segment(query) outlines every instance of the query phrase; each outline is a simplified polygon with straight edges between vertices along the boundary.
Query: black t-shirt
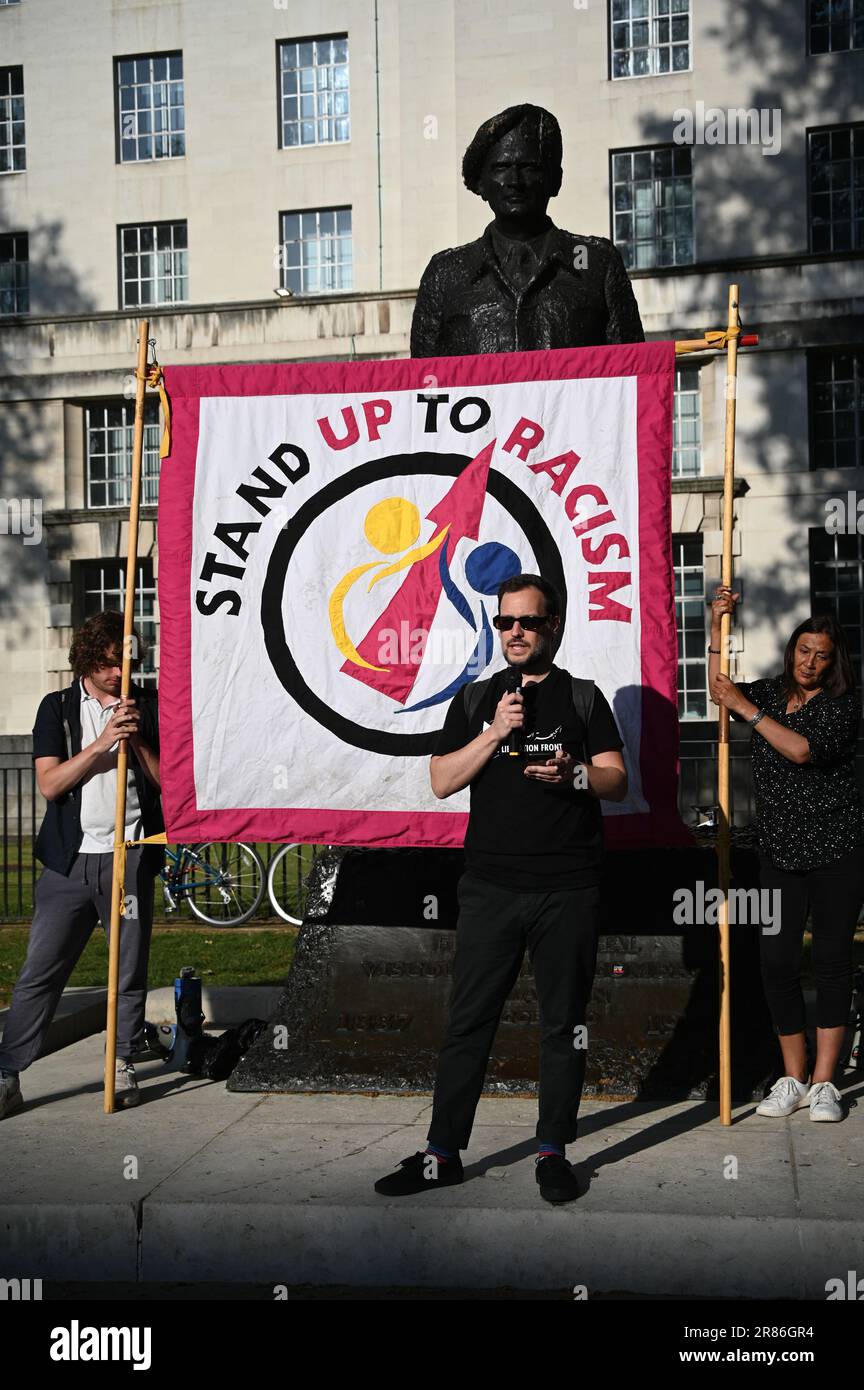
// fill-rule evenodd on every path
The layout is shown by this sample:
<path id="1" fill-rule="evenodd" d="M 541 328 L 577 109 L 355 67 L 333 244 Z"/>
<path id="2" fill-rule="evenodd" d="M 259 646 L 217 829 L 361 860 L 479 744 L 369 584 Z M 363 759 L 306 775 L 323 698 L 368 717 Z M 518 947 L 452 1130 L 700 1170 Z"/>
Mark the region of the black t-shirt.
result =
<path id="1" fill-rule="evenodd" d="M 864 842 L 864 812 L 855 777 L 855 759 L 861 714 L 859 699 L 854 690 L 833 698 L 822 689 L 799 710 L 787 715 L 782 675 L 750 682 L 736 682 L 739 690 L 770 717 L 808 740 L 810 752 L 809 763 L 797 764 L 780 754 L 755 727 L 750 747 L 760 851 L 776 868 L 791 870 L 808 869 L 839 860 Z"/>
<path id="2" fill-rule="evenodd" d="M 590 792 L 570 786 L 550 786 L 524 774 L 525 758 L 510 757 L 503 743 L 470 784 L 470 818 L 465 840 L 466 868 L 478 876 L 514 890 L 536 891 L 588 886 L 598 883 L 602 847 L 602 819 L 599 800 Z M 525 702 L 524 744 L 532 748 L 532 757 L 553 756 L 560 745 L 577 760 L 624 747 L 608 702 L 596 686 L 588 731 L 573 704 L 571 674 L 554 665 L 543 681 L 527 683 L 522 689 Z M 489 688 L 469 724 L 461 689 L 450 703 L 435 755 L 444 755 L 468 745 L 492 720 L 504 690 L 506 670 L 493 675 Z"/>

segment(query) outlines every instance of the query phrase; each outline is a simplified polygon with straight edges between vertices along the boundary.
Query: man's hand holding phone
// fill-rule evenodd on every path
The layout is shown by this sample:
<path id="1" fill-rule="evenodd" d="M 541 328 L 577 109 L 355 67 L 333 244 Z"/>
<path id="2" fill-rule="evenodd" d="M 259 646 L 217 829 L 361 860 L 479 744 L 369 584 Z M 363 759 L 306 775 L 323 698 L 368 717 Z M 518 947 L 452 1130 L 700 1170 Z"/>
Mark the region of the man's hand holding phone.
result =
<path id="1" fill-rule="evenodd" d="M 550 785 L 561 786 L 573 785 L 577 773 L 584 765 L 576 762 L 572 756 L 559 747 L 556 751 L 554 758 L 540 762 L 528 763 L 523 771 L 525 775 Z"/>

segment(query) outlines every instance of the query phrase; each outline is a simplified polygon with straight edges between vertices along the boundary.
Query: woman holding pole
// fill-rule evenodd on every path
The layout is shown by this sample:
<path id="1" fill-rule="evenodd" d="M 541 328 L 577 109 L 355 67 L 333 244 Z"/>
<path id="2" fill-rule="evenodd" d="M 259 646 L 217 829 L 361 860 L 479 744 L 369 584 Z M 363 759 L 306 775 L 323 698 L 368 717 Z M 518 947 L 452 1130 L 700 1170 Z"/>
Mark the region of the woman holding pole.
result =
<path id="1" fill-rule="evenodd" d="M 770 930 L 759 930 L 763 984 L 786 1070 L 757 1108 L 757 1114 L 780 1117 L 808 1105 L 812 1121 L 840 1121 L 845 1115 L 834 1077 L 848 1021 L 852 992 L 852 944 L 864 895 L 864 811 L 855 778 L 855 759 L 861 707 L 843 631 L 831 615 L 809 617 L 792 632 L 785 650 L 783 673 L 775 677 L 737 684 L 719 671 L 722 614 L 732 614 L 739 595 L 720 585 L 713 600 L 708 676 L 712 700 L 754 727 L 751 758 L 758 827 L 762 889 L 779 889 L 780 911 Z M 802 944 L 808 908 L 811 914 L 813 968 L 816 981 L 816 1060 L 809 1075 L 800 971 Z"/>

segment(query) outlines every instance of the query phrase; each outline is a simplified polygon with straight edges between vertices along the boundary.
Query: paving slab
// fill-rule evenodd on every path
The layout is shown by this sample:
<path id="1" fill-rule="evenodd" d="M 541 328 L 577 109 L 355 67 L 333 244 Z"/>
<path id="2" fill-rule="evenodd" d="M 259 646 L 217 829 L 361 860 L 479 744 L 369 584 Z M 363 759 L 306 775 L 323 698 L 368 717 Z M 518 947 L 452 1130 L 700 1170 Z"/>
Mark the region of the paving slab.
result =
<path id="1" fill-rule="evenodd" d="M 580 1116 L 580 1137 L 568 1150 L 585 1188 L 578 1201 L 555 1207 L 540 1200 L 534 1173 L 536 1100 L 530 1097 L 481 1098 L 462 1185 L 399 1199 L 381 1198 L 372 1183 L 425 1143 L 431 1111 L 430 1094 L 241 1094 L 149 1061 L 136 1066 L 143 1097 L 139 1107 L 107 1117 L 102 1110 L 101 1076 L 104 1035 L 95 1035 L 41 1059 L 21 1077 L 26 1107 L 2 1123 L 2 1186 L 0 1190 L 0 1276 L 68 1280 L 435 1288 L 587 1289 L 591 1294 L 625 1292 L 648 1297 L 824 1298 L 826 1280 L 864 1269 L 862 1073 L 849 1073 L 844 1085 L 850 1115 L 841 1125 L 813 1125 L 806 1110 L 778 1122 L 757 1117 L 753 1104 L 736 1107 L 732 1127 L 720 1125 L 715 1106 L 700 1101 L 671 1104 L 585 1101 Z"/>

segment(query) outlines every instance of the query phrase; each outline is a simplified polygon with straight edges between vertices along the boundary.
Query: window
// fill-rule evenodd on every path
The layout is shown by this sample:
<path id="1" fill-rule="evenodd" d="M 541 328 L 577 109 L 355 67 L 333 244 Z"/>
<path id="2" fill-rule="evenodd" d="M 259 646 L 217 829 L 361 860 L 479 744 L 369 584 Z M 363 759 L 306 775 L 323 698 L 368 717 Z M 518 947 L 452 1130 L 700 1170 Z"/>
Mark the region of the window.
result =
<path id="1" fill-rule="evenodd" d="M 133 402 L 98 401 L 86 405 L 84 415 L 87 488 L 87 505 L 92 508 L 126 506 L 130 504 L 133 436 L 135 407 Z M 159 407 L 156 399 L 145 399 L 145 419 L 143 448 L 141 501 L 144 506 L 157 504 L 160 459 L 159 450 Z"/>
<path id="2" fill-rule="evenodd" d="M 810 557 L 811 611 L 815 614 L 832 613 L 843 628 L 859 688 L 864 689 L 864 675 L 862 633 L 864 621 L 864 588 L 862 584 L 863 538 L 860 534 L 830 534 L 823 528 L 810 528 Z"/>
<path id="3" fill-rule="evenodd" d="M 0 174 L 26 170 L 23 66 L 0 67 Z"/>
<path id="4" fill-rule="evenodd" d="M 614 240 L 627 267 L 634 269 L 694 263 L 694 226 L 692 180 L 692 150 L 684 145 L 613 153 L 612 158 L 612 184 Z"/>
<path id="5" fill-rule="evenodd" d="M 699 367 L 689 366 L 676 367 L 675 382 L 673 428 L 672 477 L 693 477 L 701 475 L 701 404 Z"/>
<path id="6" fill-rule="evenodd" d="M 107 559 L 91 561 L 72 561 L 72 626 L 77 629 L 89 617 L 106 610 L 123 610 L 125 596 L 126 558 L 111 557 Z M 148 644 L 149 650 L 140 666 L 133 665 L 133 679 L 141 685 L 155 687 L 157 672 L 155 650 L 158 639 L 158 622 L 156 616 L 156 589 L 154 579 L 152 558 L 143 558 L 138 560 L 134 612 L 134 625 L 143 640 Z"/>
<path id="7" fill-rule="evenodd" d="M 626 78 L 690 70 L 690 0 L 611 0 L 612 78 Z"/>
<path id="8" fill-rule="evenodd" d="M 347 141 L 350 137 L 348 43 L 347 35 L 327 38 L 280 42 L 277 49 L 280 111 L 280 147 Z"/>
<path id="9" fill-rule="evenodd" d="M 678 639 L 678 711 L 680 719 L 703 719 L 707 717 L 707 646 L 705 624 L 703 545 L 701 534 L 673 537 L 673 555 L 676 619 Z"/>
<path id="10" fill-rule="evenodd" d="M 811 250 L 817 252 L 857 249 L 864 249 L 864 123 L 809 131 L 809 182 Z"/>
<path id="11" fill-rule="evenodd" d="M 310 293 L 345 290 L 353 288 L 351 218 L 350 207 L 296 212 L 286 212 L 281 215 L 281 248 L 282 286 L 294 293 Z"/>
<path id="12" fill-rule="evenodd" d="M 20 314 L 29 312 L 29 264 L 28 235 L 25 231 L 20 233 L 0 234 L 0 314 Z"/>
<path id="13" fill-rule="evenodd" d="M 809 53 L 813 55 L 864 48 L 864 0 L 809 0 Z"/>
<path id="14" fill-rule="evenodd" d="M 845 348 L 808 352 L 808 373 L 810 421 L 810 469 L 864 466 L 864 348 Z"/>
<path id="15" fill-rule="evenodd" d="M 180 221 L 120 227 L 121 289 L 121 307 L 182 302 L 188 298 L 187 223 Z"/>
<path id="16" fill-rule="evenodd" d="M 185 156 L 185 115 L 182 52 L 115 60 L 115 77 L 118 162 L 136 162 Z"/>

